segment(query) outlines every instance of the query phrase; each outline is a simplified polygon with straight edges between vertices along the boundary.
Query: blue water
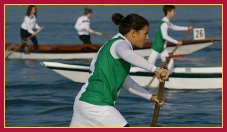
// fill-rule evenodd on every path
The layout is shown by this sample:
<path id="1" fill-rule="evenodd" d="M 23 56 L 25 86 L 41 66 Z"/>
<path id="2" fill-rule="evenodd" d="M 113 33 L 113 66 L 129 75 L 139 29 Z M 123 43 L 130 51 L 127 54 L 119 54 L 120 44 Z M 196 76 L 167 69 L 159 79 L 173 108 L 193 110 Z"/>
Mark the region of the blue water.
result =
<path id="1" fill-rule="evenodd" d="M 21 60 L 6 60 L 6 67 L 6 126 L 68 126 L 71 120 L 74 98 L 83 84 L 73 82 L 63 77 L 40 65 L 41 61 Z M 222 89 L 208 90 L 175 90 L 165 89 L 165 103 L 161 108 L 158 124 L 165 126 L 222 126 Z M 82 14 L 83 6 L 38 6 L 38 21 L 40 26 L 44 26 L 46 28 L 37 36 L 40 44 L 81 44 L 75 31 L 74 26 L 76 18 Z M 163 15 L 160 6 L 88 6 L 94 10 L 94 15 L 92 21 L 92 28 L 110 35 L 116 34 L 118 27 L 111 22 L 111 14 L 118 12 L 125 14 L 133 13 L 137 13 L 148 19 L 150 23 L 150 30 L 149 35 L 152 40 L 154 35 L 155 29 Z M 195 27 L 204 27 L 206 31 L 206 37 L 222 37 L 222 19 L 221 6 L 177 6 L 177 16 L 173 23 L 180 25 L 192 25 Z M 149 126 L 151 118 L 153 113 L 154 103 L 131 94 L 123 90 L 118 99 L 116 105 L 117 108 L 127 120 L 131 126 Z M 177 66 L 222 66 L 222 46 L 220 41 L 216 44 L 185 57 L 174 59 Z M 19 31 L 20 25 L 22 21 L 26 10 L 26 6 L 6 6 L 6 42 L 15 43 L 20 42 Z M 104 43 L 108 39 L 98 36 L 92 35 L 92 43 Z M 171 35 L 178 39 L 182 37 L 183 32 L 171 32 Z M 192 39 L 192 34 L 189 35 L 187 39 Z"/>

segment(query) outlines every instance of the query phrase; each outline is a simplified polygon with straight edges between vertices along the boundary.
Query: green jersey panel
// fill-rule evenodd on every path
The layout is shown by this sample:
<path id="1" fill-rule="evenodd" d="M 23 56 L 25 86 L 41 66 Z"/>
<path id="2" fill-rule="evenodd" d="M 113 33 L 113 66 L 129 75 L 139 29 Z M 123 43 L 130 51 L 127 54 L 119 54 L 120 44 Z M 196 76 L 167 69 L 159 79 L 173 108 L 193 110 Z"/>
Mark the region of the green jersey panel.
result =
<path id="1" fill-rule="evenodd" d="M 97 58 L 97 59 L 94 65 L 95 67 L 88 80 L 88 86 L 86 87 L 86 91 L 81 95 L 80 100 L 86 102 L 97 105 L 114 105 L 114 101 L 116 100 L 118 93 L 124 82 L 128 74 L 131 67 L 131 64 L 127 62 L 122 59 L 116 59 L 112 56 L 110 51 L 111 47 L 116 41 L 121 40 L 125 40 L 121 37 L 119 37 L 111 40 L 106 43 L 99 52 Z"/>

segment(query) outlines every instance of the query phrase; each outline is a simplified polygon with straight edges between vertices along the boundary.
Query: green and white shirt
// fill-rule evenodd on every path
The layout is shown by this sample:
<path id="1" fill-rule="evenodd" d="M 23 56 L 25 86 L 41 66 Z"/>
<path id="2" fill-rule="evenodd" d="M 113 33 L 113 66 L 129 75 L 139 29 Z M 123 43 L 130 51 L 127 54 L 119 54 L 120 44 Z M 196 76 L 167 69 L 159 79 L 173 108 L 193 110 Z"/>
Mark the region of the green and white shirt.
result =
<path id="1" fill-rule="evenodd" d="M 120 90 L 123 87 L 135 94 L 143 97 L 149 100 L 152 95 L 150 92 L 140 86 L 131 79 L 128 75 L 130 70 L 131 64 L 135 65 L 150 71 L 154 72 L 156 68 L 155 66 L 133 52 L 133 49 L 129 41 L 121 34 L 117 34 L 110 40 L 101 48 L 93 59 L 91 63 L 90 69 L 90 73 L 89 77 L 87 81 L 83 86 L 76 98 L 80 100 L 91 104 L 100 105 L 108 105 L 113 106 Z"/>
<path id="2" fill-rule="evenodd" d="M 172 38 L 168 35 L 168 30 L 171 29 L 177 31 L 184 31 L 188 29 L 187 27 L 179 26 L 172 24 L 167 17 L 164 17 L 160 23 L 156 31 L 154 39 L 152 43 L 152 49 L 153 49 L 159 53 L 160 53 L 166 48 L 167 44 L 167 42 L 171 42 L 175 44 L 179 43 L 178 42 L 178 41 Z"/>

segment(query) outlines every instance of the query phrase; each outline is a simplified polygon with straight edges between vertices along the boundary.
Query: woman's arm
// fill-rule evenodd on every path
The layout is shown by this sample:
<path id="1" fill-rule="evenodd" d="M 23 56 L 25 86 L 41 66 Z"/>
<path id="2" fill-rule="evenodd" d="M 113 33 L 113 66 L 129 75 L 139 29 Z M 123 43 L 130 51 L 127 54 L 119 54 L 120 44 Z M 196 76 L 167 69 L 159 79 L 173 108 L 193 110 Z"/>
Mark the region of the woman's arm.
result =
<path id="1" fill-rule="evenodd" d="M 135 53 L 132 49 L 130 45 L 131 44 L 129 44 L 125 41 L 121 41 L 115 46 L 116 47 L 112 49 L 116 51 L 114 52 L 115 51 L 111 51 L 112 55 L 113 55 L 114 53 L 117 58 L 121 58 L 130 63 L 131 63 L 131 64 L 136 66 L 147 70 L 153 72 L 156 70 L 156 66 L 151 63 L 150 63 L 146 60 L 140 56 Z"/>
<path id="2" fill-rule="evenodd" d="M 188 30 L 188 27 L 175 25 L 171 23 L 170 22 L 170 27 L 172 30 L 179 31 L 184 31 Z"/>
<path id="3" fill-rule="evenodd" d="M 102 35 L 102 33 L 100 32 L 95 31 L 89 27 L 87 30 L 88 30 L 88 32 L 98 35 Z"/>
<path id="4" fill-rule="evenodd" d="M 161 26 L 161 32 L 163 37 L 166 41 L 171 42 L 175 44 L 179 43 L 178 42 L 178 41 L 172 38 L 168 35 L 168 27 L 167 23 L 163 23 Z"/>
<path id="5" fill-rule="evenodd" d="M 41 28 L 36 22 L 35 27 L 36 29 L 40 29 Z"/>
<path id="6" fill-rule="evenodd" d="M 123 85 L 123 89 L 124 88 L 130 92 L 134 94 L 149 100 L 151 100 L 152 94 L 152 93 L 147 90 L 139 85 L 133 80 L 129 77 L 131 76 L 127 76 L 127 79 L 126 77 L 125 81 Z"/>

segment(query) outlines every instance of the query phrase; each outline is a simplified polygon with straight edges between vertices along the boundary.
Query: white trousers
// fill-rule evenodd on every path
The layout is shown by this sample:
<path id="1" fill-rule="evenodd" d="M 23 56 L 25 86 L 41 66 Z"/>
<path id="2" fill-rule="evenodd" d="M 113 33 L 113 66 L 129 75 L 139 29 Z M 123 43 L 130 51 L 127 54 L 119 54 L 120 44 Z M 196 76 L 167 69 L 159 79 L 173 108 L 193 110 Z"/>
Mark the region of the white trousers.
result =
<path id="1" fill-rule="evenodd" d="M 155 64 L 155 63 L 158 58 L 160 58 L 162 62 L 165 62 L 166 61 L 166 57 L 170 56 L 169 55 L 168 51 L 166 49 L 162 52 L 160 54 L 156 51 L 152 49 L 151 48 L 151 52 L 149 57 L 148 60 L 150 63 Z M 167 68 L 168 68 L 168 69 L 170 73 L 171 74 L 174 70 L 174 60 L 171 58 Z"/>
<path id="2" fill-rule="evenodd" d="M 75 99 L 74 106 L 74 110 L 72 119 L 70 125 L 70 127 L 86 127 L 97 126 L 95 127 L 102 126 L 107 126 L 112 127 L 110 126 L 117 127 L 124 127 L 127 123 L 127 121 L 125 119 L 117 109 L 112 106 L 101 106 L 95 105 L 81 101 L 77 99 Z"/>

